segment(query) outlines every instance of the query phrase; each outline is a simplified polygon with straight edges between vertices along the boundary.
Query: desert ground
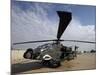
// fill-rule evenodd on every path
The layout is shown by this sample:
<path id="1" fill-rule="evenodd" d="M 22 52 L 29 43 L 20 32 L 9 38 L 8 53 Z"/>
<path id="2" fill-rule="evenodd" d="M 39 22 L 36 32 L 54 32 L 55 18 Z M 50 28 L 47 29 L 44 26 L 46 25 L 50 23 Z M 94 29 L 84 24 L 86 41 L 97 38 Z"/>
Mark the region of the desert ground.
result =
<path id="1" fill-rule="evenodd" d="M 26 51 L 22 50 L 12 50 L 11 53 L 11 72 L 14 74 L 29 73 L 33 73 L 48 72 L 52 72 L 67 71 L 81 70 L 85 70 L 96 69 L 96 54 L 94 53 L 84 53 L 76 56 L 78 57 L 73 60 L 68 61 L 66 60 L 60 63 L 62 64 L 60 67 L 56 68 L 49 68 L 42 65 L 40 61 L 35 60 L 25 59 L 23 57 L 23 53 Z"/>

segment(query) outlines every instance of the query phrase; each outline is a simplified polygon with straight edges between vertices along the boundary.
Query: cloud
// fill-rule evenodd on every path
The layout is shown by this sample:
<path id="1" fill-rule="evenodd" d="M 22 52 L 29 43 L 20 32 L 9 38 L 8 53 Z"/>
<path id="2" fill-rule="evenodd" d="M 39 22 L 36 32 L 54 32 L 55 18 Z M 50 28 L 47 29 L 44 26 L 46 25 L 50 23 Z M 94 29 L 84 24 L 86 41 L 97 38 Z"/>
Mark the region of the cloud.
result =
<path id="1" fill-rule="evenodd" d="M 20 42 L 34 40 L 56 39 L 58 25 L 59 23 L 59 18 L 58 18 L 56 13 L 55 16 L 56 14 L 56 19 L 55 21 L 51 21 L 53 20 L 47 16 L 49 15 L 47 11 L 52 8 L 49 6 L 51 5 L 46 6 L 46 7 L 42 5 L 42 6 L 38 4 L 34 4 L 34 8 L 33 6 L 30 7 L 31 11 L 29 10 L 25 11 L 23 10 L 19 7 L 15 5 L 13 5 L 12 12 L 12 20 L 11 24 L 12 22 L 11 29 L 11 37 L 12 43 L 16 42 Z M 73 18 L 70 24 L 65 31 L 62 37 L 62 39 L 67 39 L 84 40 L 95 41 L 95 29 L 94 31 L 95 25 L 82 25 L 80 21 L 78 20 L 73 16 Z M 88 44 L 76 43 L 67 42 L 63 42 L 65 46 L 66 45 L 70 45 L 69 46 L 73 45 L 77 45 L 82 49 L 84 48 L 86 50 L 95 49 L 95 45 Z M 37 44 L 33 44 L 17 45 L 13 47 L 16 48 L 27 48 L 32 47 L 34 48 L 41 44 L 42 44 L 44 43 L 39 43 Z M 52 17 L 54 17 L 53 15 Z"/>
<path id="2" fill-rule="evenodd" d="M 71 40 L 69 39 L 76 40 L 89 41 L 95 41 L 95 25 L 82 25 L 82 23 L 74 17 L 73 18 L 73 19 L 68 27 L 64 33 L 62 37 L 64 39 L 68 39 Z M 74 42 L 70 43 L 72 42 L 66 42 L 68 43 L 64 42 L 65 45 L 73 46 L 78 45 L 80 47 L 79 50 L 88 50 L 95 49 L 95 45 L 94 44 L 82 43 L 72 43 Z"/>

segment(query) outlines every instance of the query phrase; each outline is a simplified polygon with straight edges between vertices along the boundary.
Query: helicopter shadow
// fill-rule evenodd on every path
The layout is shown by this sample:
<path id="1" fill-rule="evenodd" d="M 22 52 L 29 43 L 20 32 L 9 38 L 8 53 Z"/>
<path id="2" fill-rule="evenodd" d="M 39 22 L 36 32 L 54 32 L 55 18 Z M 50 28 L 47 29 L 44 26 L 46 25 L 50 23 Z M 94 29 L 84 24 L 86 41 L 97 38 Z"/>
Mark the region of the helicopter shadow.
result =
<path id="1" fill-rule="evenodd" d="M 21 73 L 27 71 L 39 69 L 45 67 L 40 63 L 42 62 L 29 62 L 27 63 L 20 63 L 12 64 L 11 67 L 11 72 L 12 74 L 16 74 Z"/>

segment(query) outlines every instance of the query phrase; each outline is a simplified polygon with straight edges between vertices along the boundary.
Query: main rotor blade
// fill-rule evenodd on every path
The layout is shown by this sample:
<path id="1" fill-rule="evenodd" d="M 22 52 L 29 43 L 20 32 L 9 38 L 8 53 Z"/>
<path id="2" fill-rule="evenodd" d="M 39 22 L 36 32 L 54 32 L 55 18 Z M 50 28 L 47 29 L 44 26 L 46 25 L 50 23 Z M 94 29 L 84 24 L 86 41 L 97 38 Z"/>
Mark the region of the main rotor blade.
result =
<path id="1" fill-rule="evenodd" d="M 60 39 L 63 33 L 70 22 L 72 18 L 72 13 L 70 12 L 61 11 L 57 11 L 57 12 L 59 16 L 60 21 L 59 24 L 57 36 L 58 41 Z"/>
<path id="2" fill-rule="evenodd" d="M 29 41 L 23 42 L 13 43 L 13 45 L 22 44 L 34 43 L 45 42 L 54 41 L 58 41 L 55 39 L 53 40 L 45 40 L 33 41 Z"/>
<path id="3" fill-rule="evenodd" d="M 13 43 L 13 45 L 22 44 L 35 43 L 44 42 L 57 41 L 58 41 L 58 39 L 54 39 L 52 40 L 43 40 L 35 41 L 31 41 L 23 42 Z M 64 41 L 75 42 L 88 43 L 96 44 L 96 42 L 86 41 L 74 40 L 61 40 L 63 39 L 59 40 L 60 41 Z"/>
<path id="4" fill-rule="evenodd" d="M 64 41 L 76 42 L 87 43 L 97 44 L 96 43 L 96 42 L 89 41 L 85 41 L 75 40 L 61 40 Z"/>

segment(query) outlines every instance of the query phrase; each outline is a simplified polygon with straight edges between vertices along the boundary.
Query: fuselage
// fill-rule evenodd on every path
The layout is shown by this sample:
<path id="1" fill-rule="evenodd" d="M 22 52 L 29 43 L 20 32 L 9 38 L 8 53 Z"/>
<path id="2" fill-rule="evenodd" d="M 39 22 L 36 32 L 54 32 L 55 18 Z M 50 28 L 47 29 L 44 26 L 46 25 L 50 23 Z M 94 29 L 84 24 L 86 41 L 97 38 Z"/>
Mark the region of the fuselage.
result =
<path id="1" fill-rule="evenodd" d="M 58 61 L 60 61 L 61 52 L 61 48 L 62 48 L 61 44 L 52 43 L 49 43 L 39 46 L 35 49 L 34 48 L 34 52 L 39 54 L 36 58 L 36 59 L 43 60 L 48 60 L 52 59 Z"/>

